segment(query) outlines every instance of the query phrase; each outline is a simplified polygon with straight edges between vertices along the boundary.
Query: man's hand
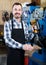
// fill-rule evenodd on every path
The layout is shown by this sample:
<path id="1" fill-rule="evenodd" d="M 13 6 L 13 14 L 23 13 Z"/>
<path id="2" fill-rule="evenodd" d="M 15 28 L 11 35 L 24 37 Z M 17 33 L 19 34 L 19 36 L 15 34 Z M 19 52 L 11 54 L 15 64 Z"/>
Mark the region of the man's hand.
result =
<path id="1" fill-rule="evenodd" d="M 43 49 L 41 47 L 37 45 L 33 45 L 34 50 L 38 50 Z"/>
<path id="2" fill-rule="evenodd" d="M 29 44 L 24 44 L 23 46 L 23 50 L 28 51 L 28 50 L 31 51 L 34 49 L 33 46 L 32 46 Z"/>

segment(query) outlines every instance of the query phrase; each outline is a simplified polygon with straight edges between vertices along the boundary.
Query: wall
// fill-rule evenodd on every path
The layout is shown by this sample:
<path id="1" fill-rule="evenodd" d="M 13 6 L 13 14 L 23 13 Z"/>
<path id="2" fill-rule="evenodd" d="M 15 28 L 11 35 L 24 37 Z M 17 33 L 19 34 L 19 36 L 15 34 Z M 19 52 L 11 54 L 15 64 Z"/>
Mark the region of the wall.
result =
<path id="1" fill-rule="evenodd" d="M 3 24 L 2 19 L 2 13 L 4 10 L 11 11 L 12 10 L 12 6 L 14 2 L 21 2 L 22 3 L 27 2 L 31 2 L 31 0 L 0 0 L 0 25 Z M 46 6 L 46 0 L 41 0 L 41 6 Z"/>
<path id="2" fill-rule="evenodd" d="M 2 13 L 4 10 L 11 11 L 12 10 L 12 6 L 14 2 L 21 2 L 22 3 L 27 2 L 31 2 L 31 0 L 0 0 L 0 25 L 3 24 L 2 19 Z"/>
<path id="3" fill-rule="evenodd" d="M 11 10 L 12 4 L 15 2 L 22 2 L 20 3 L 26 2 L 30 2 L 30 0 L 0 0 L 0 10 Z"/>
<path id="4" fill-rule="evenodd" d="M 41 6 L 46 7 L 46 0 L 41 0 Z"/>

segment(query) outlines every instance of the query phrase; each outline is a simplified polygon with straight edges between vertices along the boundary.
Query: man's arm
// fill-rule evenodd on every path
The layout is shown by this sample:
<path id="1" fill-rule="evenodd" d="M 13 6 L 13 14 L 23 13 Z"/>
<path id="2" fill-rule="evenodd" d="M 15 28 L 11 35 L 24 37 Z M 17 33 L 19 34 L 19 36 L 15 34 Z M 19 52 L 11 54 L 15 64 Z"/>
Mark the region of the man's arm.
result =
<path id="1" fill-rule="evenodd" d="M 9 22 L 5 22 L 4 27 L 4 37 L 6 45 L 13 48 L 22 48 L 23 45 L 20 43 L 11 38 L 11 31 L 9 27 Z"/>
<path id="2" fill-rule="evenodd" d="M 30 24 L 29 26 L 28 32 L 29 36 L 29 40 L 32 40 L 34 37 L 35 36 L 32 30 L 32 26 Z"/>
<path id="3" fill-rule="evenodd" d="M 4 25 L 4 36 L 5 42 L 8 47 L 17 48 L 25 50 L 33 50 L 33 47 L 31 45 L 25 44 L 23 45 L 20 43 L 11 38 L 11 31 L 9 27 L 9 23 L 7 21 Z"/>

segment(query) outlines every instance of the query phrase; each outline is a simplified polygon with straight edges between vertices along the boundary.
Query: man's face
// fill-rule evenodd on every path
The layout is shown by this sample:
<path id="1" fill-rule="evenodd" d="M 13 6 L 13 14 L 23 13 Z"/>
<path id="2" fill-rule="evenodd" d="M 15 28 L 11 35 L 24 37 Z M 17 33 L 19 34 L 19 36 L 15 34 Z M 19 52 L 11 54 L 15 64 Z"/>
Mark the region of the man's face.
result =
<path id="1" fill-rule="evenodd" d="M 22 6 L 18 5 L 14 5 L 13 8 L 13 12 L 12 10 L 13 14 L 13 15 L 16 19 L 21 18 L 22 12 Z"/>

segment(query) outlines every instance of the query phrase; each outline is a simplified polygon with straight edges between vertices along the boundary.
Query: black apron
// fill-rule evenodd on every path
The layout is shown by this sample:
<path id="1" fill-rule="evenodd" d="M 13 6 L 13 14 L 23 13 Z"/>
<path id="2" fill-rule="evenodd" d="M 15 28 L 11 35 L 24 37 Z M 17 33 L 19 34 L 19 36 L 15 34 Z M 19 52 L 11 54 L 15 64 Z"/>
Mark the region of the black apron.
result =
<path id="1" fill-rule="evenodd" d="M 7 65 L 24 65 L 24 50 L 16 48 L 17 49 L 9 48 L 9 51 L 7 59 Z M 22 25 L 22 29 L 14 29 L 13 26 L 13 20 L 12 23 L 12 33 L 11 34 L 13 39 L 18 42 L 22 44 L 25 44 L 25 38 L 24 34 L 23 23 Z"/>

